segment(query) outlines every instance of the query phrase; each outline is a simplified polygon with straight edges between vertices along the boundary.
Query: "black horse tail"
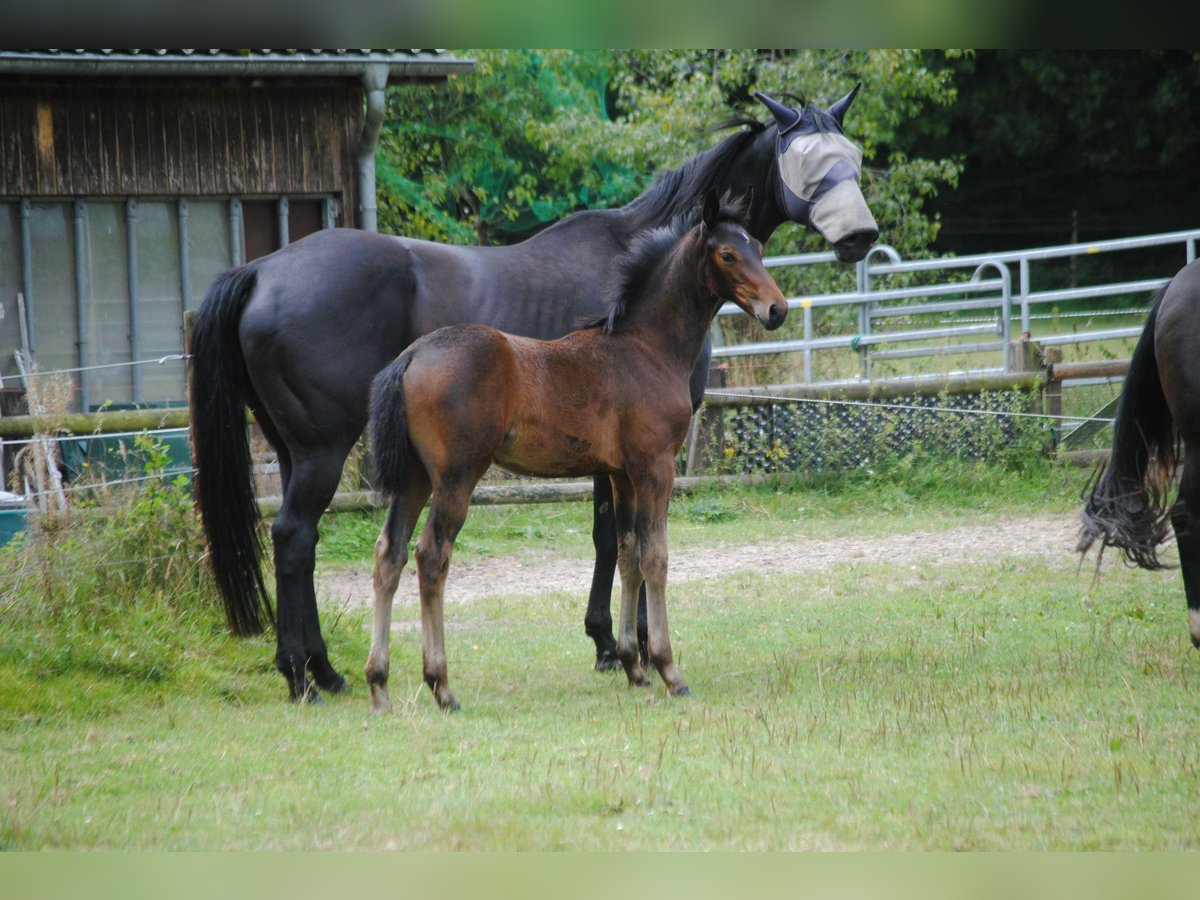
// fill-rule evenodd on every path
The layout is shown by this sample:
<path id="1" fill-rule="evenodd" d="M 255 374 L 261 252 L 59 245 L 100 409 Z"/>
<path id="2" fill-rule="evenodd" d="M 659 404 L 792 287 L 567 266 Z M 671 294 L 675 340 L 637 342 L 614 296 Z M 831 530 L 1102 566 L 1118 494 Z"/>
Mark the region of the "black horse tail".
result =
<path id="1" fill-rule="evenodd" d="M 405 352 L 377 375 L 373 381 L 370 396 L 369 425 L 377 488 L 386 495 L 393 496 L 403 490 L 411 449 L 405 405 L 403 378 L 412 357 L 411 352 Z"/>
<path id="2" fill-rule="evenodd" d="M 256 283 L 256 268 L 251 265 L 228 270 L 215 279 L 195 315 L 190 342 L 191 366 L 190 407 L 193 454 L 197 472 L 193 489 L 209 548 L 210 563 L 220 591 L 229 628 L 236 636 L 262 633 L 265 620 L 275 624 L 261 569 L 263 542 L 260 530 L 261 519 L 251 472 L 251 458 L 246 426 L 246 398 L 253 396 L 238 335 L 238 323 L 245 303 Z"/>
<path id="3" fill-rule="evenodd" d="M 1168 567 L 1158 558 L 1157 547 L 1168 537 L 1171 483 L 1180 457 L 1179 438 L 1161 387 L 1154 347 L 1155 322 L 1165 287 L 1154 296 L 1146 324 L 1132 356 L 1116 412 L 1112 450 L 1109 460 L 1088 489 L 1077 550 L 1084 554 L 1096 540 L 1101 541 L 1100 555 L 1108 545 L 1121 549 L 1128 563 L 1148 570 Z"/>

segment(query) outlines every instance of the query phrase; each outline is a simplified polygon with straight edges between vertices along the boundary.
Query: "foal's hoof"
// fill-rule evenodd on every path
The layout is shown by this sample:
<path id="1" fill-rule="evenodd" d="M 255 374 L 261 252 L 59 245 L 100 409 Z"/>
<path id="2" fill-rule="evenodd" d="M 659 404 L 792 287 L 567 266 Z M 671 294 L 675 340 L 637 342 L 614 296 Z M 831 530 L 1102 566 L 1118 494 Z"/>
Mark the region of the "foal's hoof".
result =
<path id="1" fill-rule="evenodd" d="M 684 685 L 677 688 L 670 690 L 670 695 L 674 697 L 690 697 L 691 693 L 689 689 L 686 685 Z"/>
<path id="2" fill-rule="evenodd" d="M 432 687 L 435 699 L 440 709 L 446 712 L 456 712 L 461 708 L 451 692 L 446 686 L 438 687 Z"/>

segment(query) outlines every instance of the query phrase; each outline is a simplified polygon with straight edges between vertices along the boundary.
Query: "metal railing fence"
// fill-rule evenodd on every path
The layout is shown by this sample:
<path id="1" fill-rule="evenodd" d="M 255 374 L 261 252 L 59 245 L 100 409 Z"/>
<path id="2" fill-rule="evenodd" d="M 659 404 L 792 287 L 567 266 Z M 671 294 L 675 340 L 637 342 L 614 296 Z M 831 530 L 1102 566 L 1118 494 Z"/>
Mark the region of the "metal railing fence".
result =
<path id="1" fill-rule="evenodd" d="M 729 343 L 723 340 L 721 318 L 740 312 L 732 303 L 721 307 L 714 332 L 714 358 L 718 360 L 767 354 L 801 354 L 804 383 L 815 383 L 813 353 L 844 348 L 858 353 L 858 380 L 870 379 L 875 360 L 944 356 L 950 354 L 995 354 L 991 365 L 926 372 L 930 376 L 1012 371 L 1011 346 L 1014 330 L 1049 346 L 1137 337 L 1142 327 L 1092 329 L 1061 333 L 1033 334 L 1034 308 L 1084 300 L 1136 295 L 1135 305 L 1114 312 L 1142 313 L 1149 295 L 1168 281 L 1177 269 L 1195 260 L 1200 229 L 995 253 L 906 261 L 889 245 L 877 245 L 856 267 L 856 291 L 789 297 L 789 309 L 802 311 L 802 337 L 772 341 Z M 1183 259 L 1163 277 L 1033 290 L 1034 267 L 1048 262 L 1180 244 Z M 768 268 L 792 268 L 835 263 L 834 254 L 825 252 L 767 258 Z M 827 316 L 823 321 L 843 324 L 837 333 L 817 333 L 816 311 L 846 310 L 841 316 Z M 882 287 L 884 281 L 921 282 Z M 921 321 L 940 315 L 937 323 Z"/>

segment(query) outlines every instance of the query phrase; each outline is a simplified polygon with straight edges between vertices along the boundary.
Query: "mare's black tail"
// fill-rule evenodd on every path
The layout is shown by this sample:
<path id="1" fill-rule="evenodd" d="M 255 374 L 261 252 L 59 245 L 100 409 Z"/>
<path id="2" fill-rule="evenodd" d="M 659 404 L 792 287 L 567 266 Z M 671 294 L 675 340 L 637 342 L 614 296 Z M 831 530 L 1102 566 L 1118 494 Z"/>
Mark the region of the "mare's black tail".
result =
<path id="1" fill-rule="evenodd" d="M 1121 550 L 1129 563 L 1146 569 L 1166 568 L 1158 557 L 1157 548 L 1168 536 L 1170 487 L 1179 457 L 1178 437 L 1161 386 L 1154 346 L 1155 321 L 1165 287 L 1155 295 L 1146 324 L 1133 354 L 1117 408 L 1110 460 L 1094 481 L 1081 514 L 1082 523 L 1077 550 L 1084 554 L 1096 540 L 1101 541 L 1100 554 L 1110 545 Z"/>
<path id="2" fill-rule="evenodd" d="M 405 405 L 403 377 L 411 359 L 411 354 L 406 352 L 380 372 L 373 381 L 370 396 L 369 425 L 377 488 L 386 495 L 393 496 L 403 488 L 411 450 Z"/>
<path id="3" fill-rule="evenodd" d="M 251 457 L 246 426 L 246 398 L 253 396 L 238 335 L 238 323 L 245 303 L 255 285 L 256 268 L 251 265 L 225 271 L 214 280 L 196 314 L 190 338 L 191 369 L 190 406 L 193 455 L 197 473 L 193 488 L 208 543 L 211 566 L 224 604 L 227 621 L 234 635 L 261 634 L 265 621 L 275 622 L 260 566 L 264 547 L 260 531 L 261 521 L 251 471 Z"/>

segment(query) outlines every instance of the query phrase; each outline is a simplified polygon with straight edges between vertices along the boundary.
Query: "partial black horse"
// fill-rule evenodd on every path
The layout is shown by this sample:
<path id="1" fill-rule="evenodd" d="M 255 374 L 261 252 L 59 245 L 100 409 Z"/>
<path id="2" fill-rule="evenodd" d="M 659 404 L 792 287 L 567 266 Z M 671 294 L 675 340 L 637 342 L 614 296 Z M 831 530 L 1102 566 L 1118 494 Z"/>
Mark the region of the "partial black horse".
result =
<path id="1" fill-rule="evenodd" d="M 1200 261 L 1193 261 L 1177 273 L 1154 297 L 1147 321 L 1134 352 L 1118 404 L 1110 460 L 1092 488 L 1083 511 L 1078 550 L 1084 554 L 1098 540 L 1101 554 L 1110 545 L 1121 550 L 1129 563 L 1147 569 L 1165 568 L 1157 549 L 1174 529 L 1183 577 L 1192 643 L 1200 649 Z M 1174 476 L 1182 466 L 1177 492 L 1173 488 Z"/>
<path id="2" fill-rule="evenodd" d="M 278 611 L 276 666 L 287 679 L 292 700 L 317 698 L 316 687 L 335 693 L 346 683 L 329 662 L 319 623 L 313 575 L 318 521 L 336 491 L 345 459 L 365 428 L 370 380 L 414 340 L 446 324 L 483 323 L 516 335 L 555 338 L 603 314 L 611 297 L 613 263 L 642 231 L 662 226 L 697 204 L 709 189 L 752 197 L 746 230 L 763 244 L 783 221 L 801 222 L 823 235 L 843 262 L 859 261 L 879 234 L 859 187 L 861 152 L 843 135 L 842 122 L 857 87 L 829 108 L 792 108 L 757 94 L 774 116 L 767 126 L 749 119 L 717 146 L 658 178 L 648 190 L 623 208 L 576 213 L 522 243 L 509 247 L 461 247 L 338 228 L 322 231 L 217 277 L 198 311 L 190 340 L 192 439 L 197 470 L 196 495 L 229 625 L 236 634 L 257 634 L 272 614 L 261 570 L 262 548 L 244 424 L 247 405 L 277 454 L 283 486 L 282 504 L 272 526 Z M 609 604 L 617 555 L 611 493 L 607 477 L 595 480 L 594 538 L 596 561 L 584 630 L 596 643 L 598 669 L 617 665 Z M 691 381 L 693 405 L 701 402 L 711 353 L 707 342 Z"/>

